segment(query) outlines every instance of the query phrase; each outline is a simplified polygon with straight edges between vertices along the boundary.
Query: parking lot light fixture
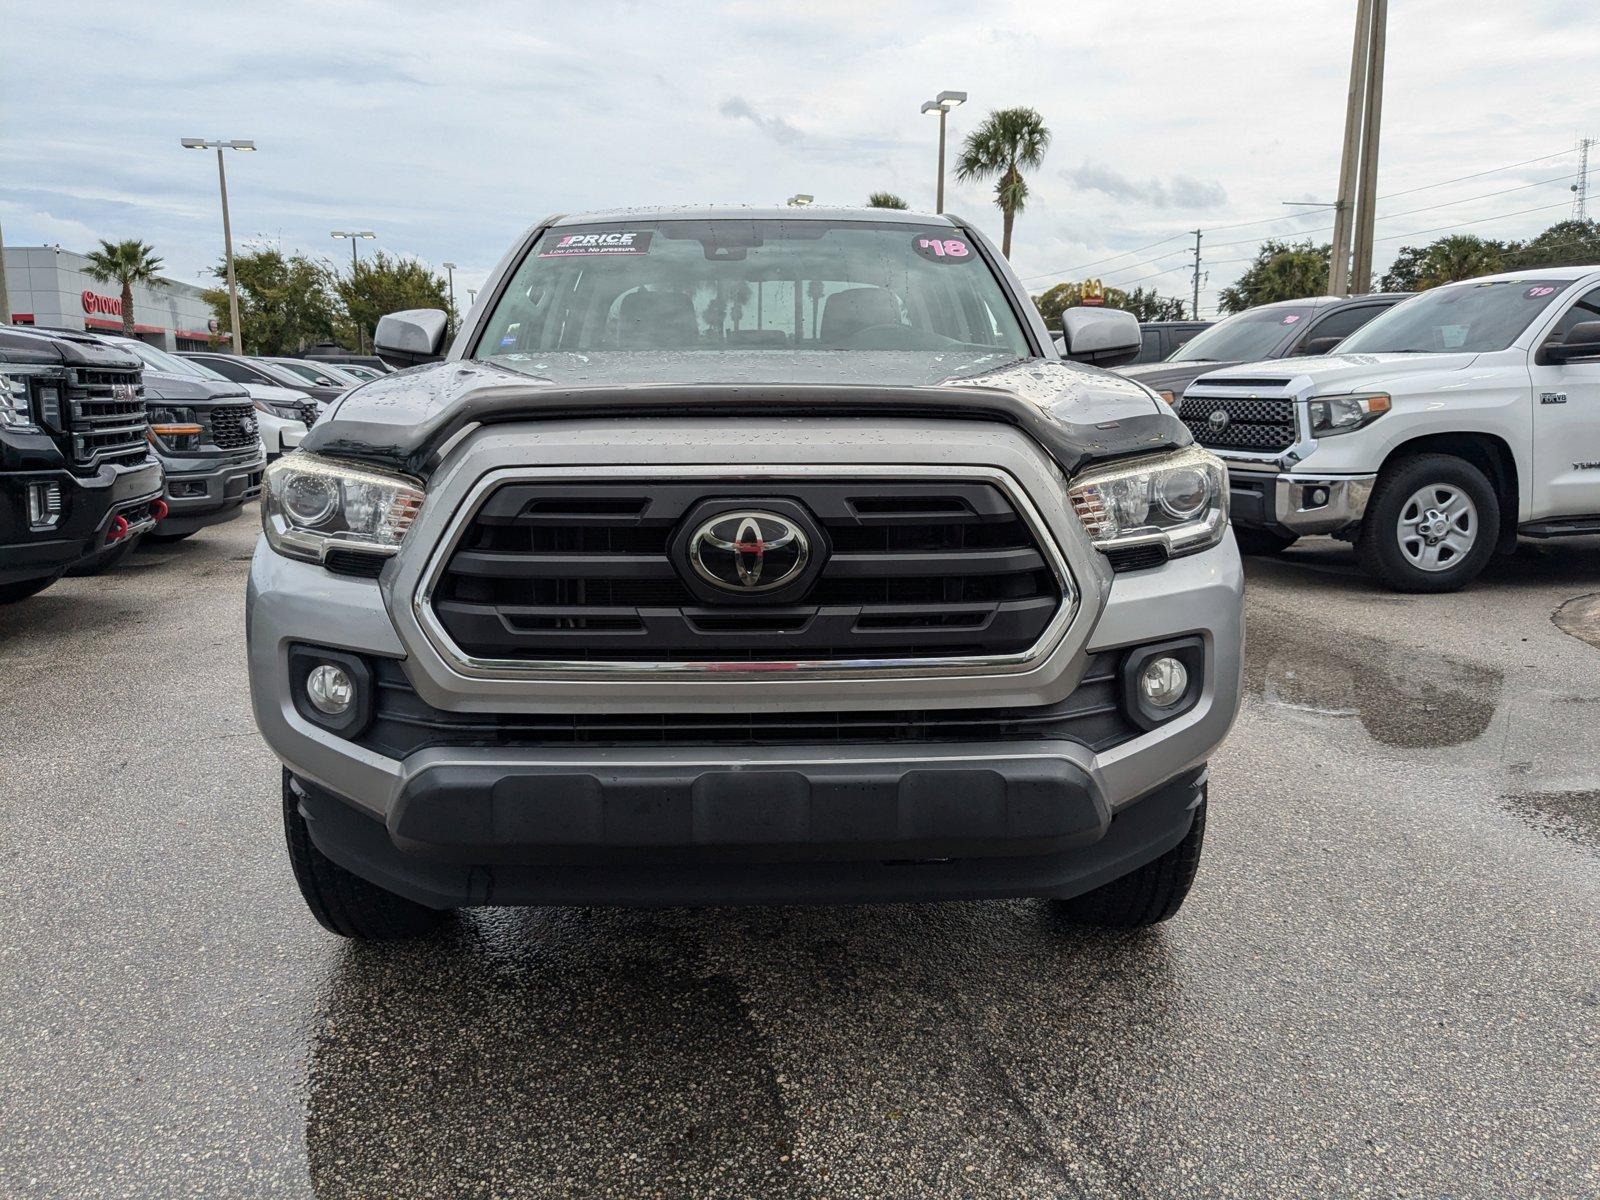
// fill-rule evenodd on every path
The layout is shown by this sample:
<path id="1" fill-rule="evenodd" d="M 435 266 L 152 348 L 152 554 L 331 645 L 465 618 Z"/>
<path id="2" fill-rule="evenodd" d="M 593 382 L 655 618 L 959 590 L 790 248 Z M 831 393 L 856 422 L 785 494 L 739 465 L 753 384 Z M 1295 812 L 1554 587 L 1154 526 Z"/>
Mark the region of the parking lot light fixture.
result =
<path id="1" fill-rule="evenodd" d="M 352 254 L 352 287 L 355 283 L 358 267 L 358 245 L 360 239 L 373 239 L 377 236 L 373 231 L 367 230 L 357 231 L 330 231 L 330 236 L 336 239 L 350 239 Z M 364 353 L 364 334 L 358 321 L 356 327 L 358 343 L 356 353 Z"/>
<path id="2" fill-rule="evenodd" d="M 934 99 L 923 103 L 920 111 L 925 114 L 935 112 L 939 114 L 938 171 L 936 193 L 936 213 L 943 213 L 944 194 L 946 138 L 946 119 L 950 110 L 967 101 L 967 93 L 960 91 L 946 90 L 939 93 Z"/>
<path id="3" fill-rule="evenodd" d="M 453 271 L 458 268 L 456 263 L 446 261 L 442 265 L 447 272 L 447 286 L 452 319 L 454 316 L 455 305 L 454 303 L 453 280 Z"/>
<path id="4" fill-rule="evenodd" d="M 180 140 L 182 147 L 188 149 L 216 149 L 225 244 L 226 277 L 228 286 L 232 341 L 234 354 L 242 354 L 242 339 L 227 193 L 223 149 L 254 152 L 257 148 L 252 139 L 209 139 L 187 137 Z"/>

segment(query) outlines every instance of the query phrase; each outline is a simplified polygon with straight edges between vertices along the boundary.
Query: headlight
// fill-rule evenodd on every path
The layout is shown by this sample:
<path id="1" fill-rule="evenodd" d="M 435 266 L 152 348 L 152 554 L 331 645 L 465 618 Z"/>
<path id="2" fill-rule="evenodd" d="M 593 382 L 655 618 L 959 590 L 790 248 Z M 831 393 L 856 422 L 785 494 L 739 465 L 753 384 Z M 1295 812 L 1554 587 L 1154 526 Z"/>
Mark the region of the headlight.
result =
<path id="1" fill-rule="evenodd" d="M 1357 430 L 1372 422 L 1391 408 L 1391 397 L 1384 392 L 1357 395 L 1313 397 L 1309 402 L 1310 425 L 1313 436 L 1329 436 Z"/>
<path id="2" fill-rule="evenodd" d="M 1219 458 L 1200 447 L 1086 471 L 1069 487 L 1069 499 L 1091 540 L 1102 552 L 1137 545 L 1165 545 L 1170 556 L 1194 552 L 1218 543 L 1226 526 L 1228 497 L 1226 469 Z"/>
<path id="3" fill-rule="evenodd" d="M 278 418 L 288 420 L 303 420 L 298 404 L 259 399 L 252 400 L 254 408 L 259 411 Z"/>
<path id="4" fill-rule="evenodd" d="M 205 429 L 199 422 L 194 409 L 190 407 L 165 405 L 152 405 L 147 408 L 150 424 L 149 432 L 152 440 L 159 439 L 162 446 L 172 452 L 182 452 L 198 450 Z"/>
<path id="5" fill-rule="evenodd" d="M 420 511 L 426 495 L 420 483 L 410 478 L 298 452 L 275 462 L 265 473 L 262 507 L 263 528 L 270 545 L 282 555 L 321 563 L 329 549 L 340 547 L 387 555 L 395 553 Z"/>
<path id="6" fill-rule="evenodd" d="M 0 427 L 31 429 L 36 428 L 30 404 L 27 379 L 19 375 L 0 374 Z"/>

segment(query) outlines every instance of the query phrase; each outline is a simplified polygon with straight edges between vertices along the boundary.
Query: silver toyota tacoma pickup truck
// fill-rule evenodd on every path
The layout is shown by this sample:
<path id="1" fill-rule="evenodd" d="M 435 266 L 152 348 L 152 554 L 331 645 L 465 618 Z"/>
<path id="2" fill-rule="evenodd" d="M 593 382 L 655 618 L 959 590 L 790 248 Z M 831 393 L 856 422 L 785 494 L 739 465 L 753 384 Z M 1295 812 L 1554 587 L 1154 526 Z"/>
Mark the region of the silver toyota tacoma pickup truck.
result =
<path id="1" fill-rule="evenodd" d="M 995 248 L 964 220 L 881 210 L 671 209 L 554 217 L 532 228 L 500 263 L 447 349 L 445 314 L 421 309 L 384 318 L 375 341 L 399 372 L 350 391 L 267 476 L 248 598 L 249 669 L 257 725 L 280 760 L 289 855 L 308 907 L 330 931 L 361 938 L 420 936 L 467 906 L 1051 898 L 1073 922 L 1132 927 L 1171 917 L 1194 879 L 1205 823 L 1208 760 L 1232 724 L 1240 695 L 1242 578 L 1221 464 L 1147 388 L 1098 369 L 1136 354 L 1139 330 L 1129 314 L 1072 309 L 1054 337 Z"/>

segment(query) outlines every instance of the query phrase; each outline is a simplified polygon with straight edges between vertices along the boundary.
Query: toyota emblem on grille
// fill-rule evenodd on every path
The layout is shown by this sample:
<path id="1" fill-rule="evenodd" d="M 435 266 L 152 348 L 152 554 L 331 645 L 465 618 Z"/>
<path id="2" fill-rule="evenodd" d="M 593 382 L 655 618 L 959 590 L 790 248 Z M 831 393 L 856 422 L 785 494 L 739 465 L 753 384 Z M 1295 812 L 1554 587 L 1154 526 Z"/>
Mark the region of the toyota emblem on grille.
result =
<path id="1" fill-rule="evenodd" d="M 1211 431 L 1220 433 L 1228 428 L 1231 419 L 1229 413 L 1224 409 L 1219 408 L 1210 413 L 1207 419 L 1207 423 Z"/>
<path id="2" fill-rule="evenodd" d="M 728 591 L 750 593 L 771 591 L 795 580 L 803 573 L 810 558 L 810 544 L 803 530 L 794 521 L 767 510 L 723 512 L 702 523 L 691 536 L 687 549 L 689 562 L 696 574 L 708 582 Z"/>

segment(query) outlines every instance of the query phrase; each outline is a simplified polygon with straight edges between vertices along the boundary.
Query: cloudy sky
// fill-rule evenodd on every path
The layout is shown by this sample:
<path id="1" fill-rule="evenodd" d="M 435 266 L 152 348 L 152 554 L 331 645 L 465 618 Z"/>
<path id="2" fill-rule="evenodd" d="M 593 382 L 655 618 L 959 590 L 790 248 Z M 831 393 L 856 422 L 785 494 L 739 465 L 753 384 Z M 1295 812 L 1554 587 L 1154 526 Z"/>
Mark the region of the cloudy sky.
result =
<path id="1" fill-rule="evenodd" d="M 217 5 L 0 0 L 0 223 L 6 243 L 88 248 L 99 238 L 151 240 L 176 278 L 197 279 L 221 252 L 214 158 L 178 148 L 180 136 L 255 138 L 261 152 L 229 155 L 234 237 L 332 256 L 345 251 L 328 230 L 370 227 L 386 250 L 460 264 L 458 291 L 478 284 L 516 233 L 545 213 L 640 203 L 773 203 L 806 191 L 823 203 L 859 203 L 873 189 L 895 190 L 917 208 L 933 207 L 936 125 L 918 106 L 941 88 L 968 90 L 972 100 L 950 118 L 956 142 L 991 108 L 1026 104 L 1041 111 L 1055 138 L 1018 226 L 1013 258 L 1033 289 L 1086 274 L 1187 296 L 1191 229 L 1206 228 L 1207 297 L 1236 276 L 1260 237 L 1328 226 L 1320 212 L 1283 219 L 1283 200 L 1331 198 L 1336 179 L 1355 0 L 1027 0 L 763 3 L 431 3 L 231 0 Z M 1600 133 L 1600 25 L 1588 0 L 1392 0 L 1377 248 L 1380 268 L 1398 247 L 1454 228 L 1496 236 L 1526 235 L 1568 214 L 1580 135 Z M 1000 220 L 987 188 L 949 183 L 946 205 L 998 236 Z"/>

